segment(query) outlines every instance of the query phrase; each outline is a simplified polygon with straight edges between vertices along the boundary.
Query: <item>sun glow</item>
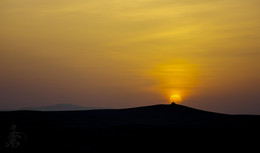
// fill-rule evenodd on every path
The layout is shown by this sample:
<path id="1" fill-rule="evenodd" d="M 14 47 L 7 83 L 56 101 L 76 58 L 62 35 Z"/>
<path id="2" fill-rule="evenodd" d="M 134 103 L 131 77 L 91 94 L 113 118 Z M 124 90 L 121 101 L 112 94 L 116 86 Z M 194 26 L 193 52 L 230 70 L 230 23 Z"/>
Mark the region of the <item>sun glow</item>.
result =
<path id="1" fill-rule="evenodd" d="M 172 102 L 176 103 L 180 103 L 182 100 L 181 96 L 176 94 L 174 96 L 173 94 L 170 98 L 170 100 L 171 104 Z"/>
<path id="2" fill-rule="evenodd" d="M 192 63 L 188 60 L 175 59 L 158 65 L 157 66 L 153 71 L 152 76 L 153 74 L 158 81 L 157 87 L 162 94 L 165 98 L 170 100 L 170 103 L 174 102 L 177 103 L 181 103 L 184 96 L 185 98 L 189 95 L 192 94 L 193 89 L 198 85 L 198 75 L 199 71 L 197 67 L 197 65 Z"/>

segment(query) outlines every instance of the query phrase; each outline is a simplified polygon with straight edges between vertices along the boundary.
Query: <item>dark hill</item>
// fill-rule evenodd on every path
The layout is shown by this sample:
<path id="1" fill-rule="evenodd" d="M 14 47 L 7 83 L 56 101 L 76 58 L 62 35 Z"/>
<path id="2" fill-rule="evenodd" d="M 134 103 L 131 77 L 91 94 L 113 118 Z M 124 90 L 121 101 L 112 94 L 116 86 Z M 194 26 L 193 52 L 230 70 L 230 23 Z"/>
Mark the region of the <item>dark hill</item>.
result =
<path id="1" fill-rule="evenodd" d="M 191 108 L 180 105 L 173 104 L 171 105 L 157 105 L 133 108 L 123 109 L 92 110 L 80 111 L 54 111 L 50 112 L 30 111 L 22 111 L 0 112 L 1 129 L 1 144 L 0 149 L 6 151 L 15 150 L 28 152 L 37 150 L 40 151 L 54 151 L 52 150 L 68 151 L 104 152 L 103 149 L 107 152 L 145 152 L 149 151 L 164 152 L 171 152 L 175 149 L 189 149 L 184 147 L 185 145 L 193 145 L 198 143 L 198 138 L 202 138 L 199 144 L 203 143 L 209 145 L 217 139 L 227 135 L 214 133 L 219 130 L 210 130 L 209 133 L 201 128 L 223 128 L 227 129 L 234 128 L 260 128 L 260 116 L 246 115 L 231 115 L 209 112 Z M 237 135 L 233 130 L 228 130 L 229 137 L 220 142 L 223 142 L 232 140 L 236 142 L 237 138 L 248 135 L 241 132 Z M 9 137 L 16 132 L 17 136 L 16 141 L 20 142 L 16 149 L 10 147 L 9 140 L 15 141 Z M 200 128 L 195 130 L 194 128 Z"/>

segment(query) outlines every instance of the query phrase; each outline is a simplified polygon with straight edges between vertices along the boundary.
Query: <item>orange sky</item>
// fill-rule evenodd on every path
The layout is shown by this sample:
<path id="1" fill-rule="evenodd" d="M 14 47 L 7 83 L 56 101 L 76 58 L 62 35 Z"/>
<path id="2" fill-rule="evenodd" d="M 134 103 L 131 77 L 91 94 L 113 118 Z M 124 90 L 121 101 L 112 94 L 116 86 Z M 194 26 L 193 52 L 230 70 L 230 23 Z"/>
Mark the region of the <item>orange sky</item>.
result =
<path id="1" fill-rule="evenodd" d="M 64 0 L 0 0 L 0 108 L 11 108 L 47 105 L 61 103 L 69 103 L 92 107 L 96 106 L 117 108 L 150 105 L 160 103 L 168 103 L 171 96 L 178 93 L 181 97 L 182 104 L 202 109 L 227 113 L 237 113 L 260 114 L 260 61 L 260 0 L 254 0 L 165 0 L 88 0 L 76 0 L 72 1 Z"/>

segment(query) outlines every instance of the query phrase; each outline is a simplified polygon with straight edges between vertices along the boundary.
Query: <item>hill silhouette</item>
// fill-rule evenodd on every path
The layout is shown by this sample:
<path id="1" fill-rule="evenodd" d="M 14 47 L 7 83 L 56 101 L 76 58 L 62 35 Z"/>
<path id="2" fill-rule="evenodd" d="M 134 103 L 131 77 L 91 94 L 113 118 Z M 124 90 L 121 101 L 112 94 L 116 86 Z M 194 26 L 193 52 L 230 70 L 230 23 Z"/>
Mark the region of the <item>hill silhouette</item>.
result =
<path id="1" fill-rule="evenodd" d="M 108 152 L 155 152 L 171 152 L 177 149 L 189 149 L 184 146 L 197 144 L 198 137 L 204 139 L 199 143 L 204 143 L 208 145 L 213 145 L 208 143 L 222 137 L 222 134 L 218 135 L 212 131 L 208 133 L 194 128 L 260 128 L 260 116 L 252 115 L 232 115 L 210 112 L 196 109 L 177 104 L 165 105 L 156 105 L 123 109 L 94 110 L 76 111 L 51 111 L 47 112 L 35 111 L 20 111 L 0 112 L 1 125 L 1 144 L 0 148 L 6 150 L 11 149 L 5 146 L 10 137 L 10 128 L 15 126 L 16 130 L 23 133 L 26 138 L 20 147 L 16 149 L 27 152 L 36 150 L 45 151 L 75 151 L 98 152 L 103 152 L 103 148 Z M 228 141 L 236 141 L 237 135 L 230 130 L 229 133 Z M 243 133 L 239 133 L 239 137 L 243 136 Z M 226 139 L 221 141 L 226 143 Z"/>

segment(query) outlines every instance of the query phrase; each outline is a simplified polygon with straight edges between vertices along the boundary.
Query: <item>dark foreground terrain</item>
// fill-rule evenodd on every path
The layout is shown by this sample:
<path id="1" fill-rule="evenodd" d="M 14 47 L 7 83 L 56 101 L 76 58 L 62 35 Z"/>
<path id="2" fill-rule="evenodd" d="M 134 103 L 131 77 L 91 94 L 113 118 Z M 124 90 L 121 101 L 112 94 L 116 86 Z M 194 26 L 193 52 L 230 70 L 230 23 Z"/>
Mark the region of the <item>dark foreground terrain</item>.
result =
<path id="1" fill-rule="evenodd" d="M 84 152 L 88 153 L 97 152 L 118 152 L 122 153 L 127 152 L 156 152 L 160 153 L 173 152 L 216 152 L 232 152 L 236 151 L 249 152 L 259 152 L 259 138 L 260 116 L 248 115 L 229 115 L 210 112 L 195 109 L 180 105 L 173 104 L 171 105 L 158 105 L 134 108 L 124 109 L 93 110 L 81 111 L 58 111 L 54 112 L 28 111 L 20 111 L 0 112 L 0 152 L 60 152 L 64 151 L 75 152 Z"/>

